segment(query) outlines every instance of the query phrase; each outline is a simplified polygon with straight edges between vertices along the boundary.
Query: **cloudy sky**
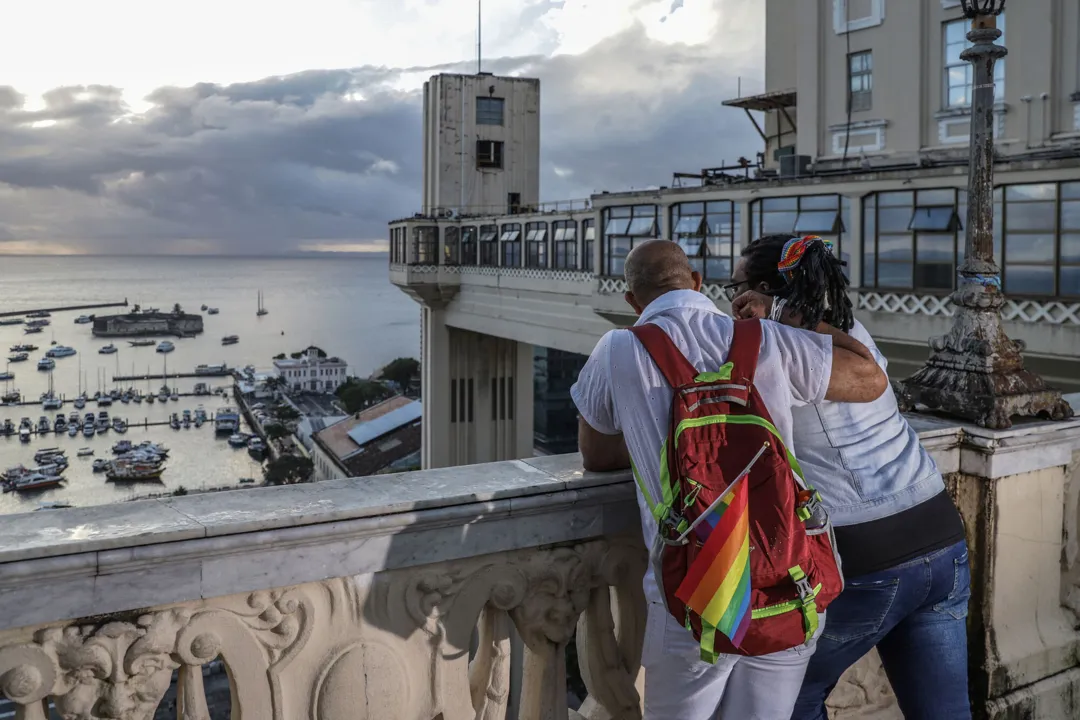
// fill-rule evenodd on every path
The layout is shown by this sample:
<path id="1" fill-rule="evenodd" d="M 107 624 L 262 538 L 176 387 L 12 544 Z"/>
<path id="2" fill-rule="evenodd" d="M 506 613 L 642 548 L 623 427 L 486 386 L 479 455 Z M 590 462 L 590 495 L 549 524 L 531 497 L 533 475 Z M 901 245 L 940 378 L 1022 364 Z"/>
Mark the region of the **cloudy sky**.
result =
<path id="1" fill-rule="evenodd" d="M 386 221 L 418 210 L 421 155 L 419 86 L 433 72 L 475 70 L 476 0 L 312 0 L 276 3 L 259 0 L 8 0 L 3 3 L 4 39 L 0 46 L 0 253 L 281 253 L 302 250 L 356 250 L 385 247 Z M 759 0 L 483 0 L 485 70 L 542 79 L 542 200 L 588 197 L 591 192 L 668 184 L 674 170 L 693 171 L 760 150 L 755 132 L 741 111 L 721 107 L 743 77 L 743 93 L 763 90 L 764 3 Z"/>

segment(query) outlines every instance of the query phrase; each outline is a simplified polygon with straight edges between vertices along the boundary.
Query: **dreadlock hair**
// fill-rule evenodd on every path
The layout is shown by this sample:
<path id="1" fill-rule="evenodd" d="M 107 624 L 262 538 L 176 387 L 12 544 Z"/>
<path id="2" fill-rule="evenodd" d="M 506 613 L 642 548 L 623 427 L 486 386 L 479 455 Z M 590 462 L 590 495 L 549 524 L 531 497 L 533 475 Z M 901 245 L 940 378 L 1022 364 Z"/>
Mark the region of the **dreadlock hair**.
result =
<path id="1" fill-rule="evenodd" d="M 788 308 L 802 316 L 802 325 L 811 330 L 823 321 L 845 332 L 850 331 L 854 324 L 853 307 L 845 291 L 849 283 L 843 272 L 844 263 L 837 259 L 822 239 L 815 237 L 800 238 L 789 234 L 765 235 L 753 241 L 743 249 L 747 280 L 752 289 L 763 283 L 769 288 L 767 294 L 786 299 Z M 796 257 L 793 266 L 787 265 L 783 272 L 778 268 L 785 259 L 785 248 L 791 240 L 798 240 L 802 247 L 801 257 Z"/>

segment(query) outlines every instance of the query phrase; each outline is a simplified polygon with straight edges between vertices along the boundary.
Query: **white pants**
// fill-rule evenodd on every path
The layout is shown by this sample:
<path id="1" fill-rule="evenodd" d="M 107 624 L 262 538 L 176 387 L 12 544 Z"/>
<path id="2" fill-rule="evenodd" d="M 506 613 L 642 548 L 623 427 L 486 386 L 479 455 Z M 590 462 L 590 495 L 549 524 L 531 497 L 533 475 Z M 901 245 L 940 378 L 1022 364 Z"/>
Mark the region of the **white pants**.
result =
<path id="1" fill-rule="evenodd" d="M 721 655 L 714 665 L 700 661 L 700 644 L 660 603 L 649 603 L 642 662 L 645 669 L 645 720 L 789 720 L 809 661 L 816 645 L 817 635 L 808 644 L 789 650 L 758 657 Z M 819 634 L 826 618 L 821 613 Z"/>

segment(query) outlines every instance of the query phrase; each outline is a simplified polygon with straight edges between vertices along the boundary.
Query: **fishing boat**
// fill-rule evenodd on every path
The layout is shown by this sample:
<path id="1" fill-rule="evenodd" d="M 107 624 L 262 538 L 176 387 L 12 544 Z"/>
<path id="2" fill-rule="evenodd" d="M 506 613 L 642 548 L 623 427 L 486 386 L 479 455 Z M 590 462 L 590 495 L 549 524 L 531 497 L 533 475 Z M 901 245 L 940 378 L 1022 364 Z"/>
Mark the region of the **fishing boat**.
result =
<path id="1" fill-rule="evenodd" d="M 236 335 L 224 336 L 221 341 L 222 345 L 231 345 L 239 343 L 239 337 Z"/>
<path id="2" fill-rule="evenodd" d="M 12 355 L 7 358 L 7 362 L 11 363 L 22 362 L 29 360 L 29 354 L 26 352 L 19 352 Z"/>
<path id="3" fill-rule="evenodd" d="M 88 324 L 93 322 L 93 317 L 85 315 L 81 315 L 74 320 L 74 324 Z"/>
<path id="4" fill-rule="evenodd" d="M 94 449 L 87 447 L 82 447 L 77 452 L 77 457 L 88 457 L 94 455 Z"/>
<path id="5" fill-rule="evenodd" d="M 248 439 L 245 435 L 238 433 L 232 435 L 228 438 L 228 442 L 230 446 L 235 447 L 244 447 L 247 445 Z"/>
<path id="6" fill-rule="evenodd" d="M 171 352 L 175 349 L 175 345 L 167 340 L 165 340 L 160 342 L 157 346 L 156 351 L 160 353 L 167 353 Z"/>
<path id="7" fill-rule="evenodd" d="M 263 294 L 261 290 L 258 293 L 258 307 L 256 315 L 261 317 L 268 314 L 268 310 L 264 307 L 263 302 Z"/>
<path id="8" fill-rule="evenodd" d="M 240 428 L 240 416 L 237 410 L 231 407 L 221 407 L 215 414 L 215 431 L 220 434 L 233 434 Z"/>
<path id="9" fill-rule="evenodd" d="M 69 346 L 60 345 L 56 345 L 46 352 L 46 356 L 53 358 L 62 358 L 76 355 L 77 351 L 73 348 Z"/>
<path id="10" fill-rule="evenodd" d="M 32 352 L 37 350 L 38 346 L 31 344 L 17 344 L 10 347 L 9 350 L 14 353 L 25 352 Z"/>
<path id="11" fill-rule="evenodd" d="M 99 348 L 98 353 L 101 354 L 114 354 L 118 352 L 118 350 L 114 344 L 111 343 Z"/>
<path id="12" fill-rule="evenodd" d="M 50 357 L 43 357 L 38 361 L 37 368 L 44 371 L 51 370 L 55 368 L 55 360 Z"/>
<path id="13" fill-rule="evenodd" d="M 155 340 L 131 340 L 128 344 L 132 347 L 147 347 L 155 345 Z"/>
<path id="14" fill-rule="evenodd" d="M 15 379 L 15 374 L 9 371 L 0 372 L 0 381 L 9 381 Z"/>
<path id="15" fill-rule="evenodd" d="M 43 332 L 43 327 L 36 326 L 34 327 L 28 327 L 24 328 L 24 334 L 35 334 Z"/>
<path id="16" fill-rule="evenodd" d="M 159 480 L 165 468 L 159 464 L 133 459 L 117 459 L 108 464 L 105 469 L 107 480 L 114 481 L 138 481 Z"/>

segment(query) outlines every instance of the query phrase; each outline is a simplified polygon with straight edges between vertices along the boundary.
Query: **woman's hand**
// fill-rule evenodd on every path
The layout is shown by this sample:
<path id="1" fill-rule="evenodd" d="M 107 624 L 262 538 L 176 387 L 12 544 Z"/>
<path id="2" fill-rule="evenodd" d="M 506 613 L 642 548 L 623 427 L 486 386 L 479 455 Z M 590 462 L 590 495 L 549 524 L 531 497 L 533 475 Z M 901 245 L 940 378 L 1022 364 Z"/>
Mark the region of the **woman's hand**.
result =
<path id="1" fill-rule="evenodd" d="M 732 309 L 734 317 L 738 319 L 768 319 L 772 308 L 773 301 L 772 297 L 753 290 L 749 290 L 735 298 L 732 302 Z"/>

